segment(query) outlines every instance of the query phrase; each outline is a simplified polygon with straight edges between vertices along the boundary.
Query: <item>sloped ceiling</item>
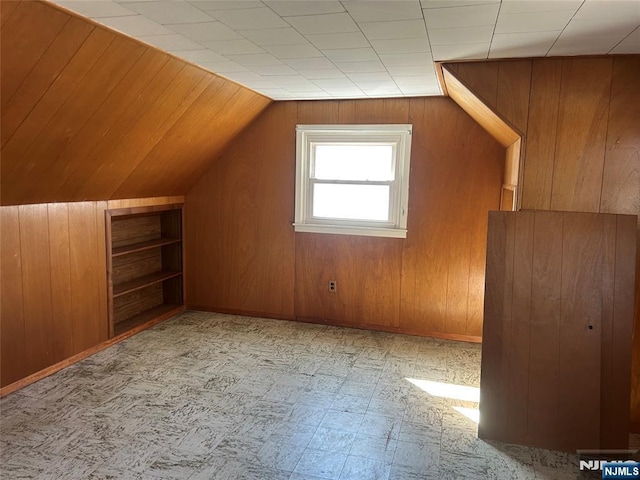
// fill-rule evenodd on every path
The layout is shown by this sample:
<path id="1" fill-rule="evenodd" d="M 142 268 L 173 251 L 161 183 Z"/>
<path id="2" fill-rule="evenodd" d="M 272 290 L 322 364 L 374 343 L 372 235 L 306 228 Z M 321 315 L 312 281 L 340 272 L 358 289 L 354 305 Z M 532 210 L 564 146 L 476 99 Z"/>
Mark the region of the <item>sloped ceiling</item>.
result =
<path id="1" fill-rule="evenodd" d="M 184 194 L 206 170 L 228 142 L 269 105 L 271 100 L 242 86 L 75 15 L 47 2 L 2 0 L 0 4 L 1 34 L 0 91 L 1 105 L 0 196 L 2 205 L 69 201 L 98 200 Z"/>
<path id="2" fill-rule="evenodd" d="M 108 26 L 239 82 L 276 100 L 415 96 L 441 94 L 433 62 L 469 59 L 640 53 L 640 1 L 634 0 L 249 0 L 51 0 Z"/>

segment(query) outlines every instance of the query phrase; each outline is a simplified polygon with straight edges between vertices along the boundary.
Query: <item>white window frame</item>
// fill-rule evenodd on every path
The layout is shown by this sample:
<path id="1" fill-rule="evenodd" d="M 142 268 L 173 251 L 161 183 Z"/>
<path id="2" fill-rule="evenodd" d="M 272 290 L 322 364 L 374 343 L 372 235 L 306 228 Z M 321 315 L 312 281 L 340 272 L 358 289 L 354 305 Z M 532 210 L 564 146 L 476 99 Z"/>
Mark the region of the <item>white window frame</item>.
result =
<path id="1" fill-rule="evenodd" d="M 391 125 L 296 125 L 296 189 L 294 230 L 300 232 L 406 238 L 412 128 L 412 124 L 395 124 Z M 393 148 L 395 177 L 393 181 L 384 182 L 362 181 L 322 181 L 310 178 L 314 153 L 314 146 L 323 143 L 352 143 L 391 144 Z M 390 202 L 389 221 L 356 220 L 336 218 L 321 218 L 312 216 L 313 200 L 313 183 L 384 184 L 390 186 Z"/>

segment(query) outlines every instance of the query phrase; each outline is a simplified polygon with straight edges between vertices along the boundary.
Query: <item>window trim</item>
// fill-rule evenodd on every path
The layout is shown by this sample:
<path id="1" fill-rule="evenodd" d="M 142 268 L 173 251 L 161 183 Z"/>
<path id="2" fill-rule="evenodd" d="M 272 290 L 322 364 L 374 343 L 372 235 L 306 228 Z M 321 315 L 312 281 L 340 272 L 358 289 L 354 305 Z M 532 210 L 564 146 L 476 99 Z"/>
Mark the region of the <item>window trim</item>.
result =
<path id="1" fill-rule="evenodd" d="M 408 198 L 412 128 L 412 124 L 386 124 L 382 125 L 296 125 L 296 178 L 295 219 L 294 228 L 296 232 L 301 232 L 406 238 L 407 228 Z M 311 216 L 313 183 L 324 183 L 310 178 L 313 146 L 319 143 L 343 143 L 353 143 L 392 143 L 394 152 L 395 179 L 390 182 L 384 181 L 380 183 L 390 185 L 390 221 L 383 222 L 345 219 L 315 218 Z M 337 184 L 341 181 L 328 181 L 327 183 Z M 350 184 L 355 184 L 359 181 L 345 181 Z M 365 184 L 379 183 L 374 181 Z"/>

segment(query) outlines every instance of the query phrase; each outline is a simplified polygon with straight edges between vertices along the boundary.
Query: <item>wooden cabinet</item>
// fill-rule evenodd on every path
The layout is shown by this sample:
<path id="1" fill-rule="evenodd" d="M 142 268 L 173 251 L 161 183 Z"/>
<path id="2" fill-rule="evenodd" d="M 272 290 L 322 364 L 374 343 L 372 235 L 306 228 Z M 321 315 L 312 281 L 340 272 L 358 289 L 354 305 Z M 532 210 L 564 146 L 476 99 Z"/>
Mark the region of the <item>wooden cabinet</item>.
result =
<path id="1" fill-rule="evenodd" d="M 172 205 L 119 209 L 106 211 L 108 301 L 109 305 L 109 334 L 113 337 L 150 322 L 168 317 L 184 309 L 183 274 L 182 203 Z"/>
<path id="2" fill-rule="evenodd" d="M 628 447 L 636 240 L 636 217 L 628 215 L 540 211 L 490 212 L 489 218 L 483 335 L 479 437 L 483 438 L 573 452 L 579 449 L 619 449 Z"/>

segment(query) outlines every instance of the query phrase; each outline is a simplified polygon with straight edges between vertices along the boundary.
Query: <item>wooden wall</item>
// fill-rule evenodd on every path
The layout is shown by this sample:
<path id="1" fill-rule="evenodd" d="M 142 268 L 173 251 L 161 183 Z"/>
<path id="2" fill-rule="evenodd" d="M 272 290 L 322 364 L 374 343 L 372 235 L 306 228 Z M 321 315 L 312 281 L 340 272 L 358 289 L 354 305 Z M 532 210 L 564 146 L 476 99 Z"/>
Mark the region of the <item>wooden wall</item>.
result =
<path id="1" fill-rule="evenodd" d="M 628 448 L 631 357 L 636 237 L 636 219 L 632 215 L 537 211 L 491 212 L 489 222 L 483 343 L 479 437 L 489 439 L 574 452 L 578 449 L 615 449 Z"/>
<path id="2" fill-rule="evenodd" d="M 65 201 L 101 200 L 147 196 L 184 194 L 197 180 L 226 145 L 271 102 L 268 98 L 197 67 L 61 9 L 48 2 L 3 0 L 0 4 L 1 26 L 0 100 L 1 180 L 0 200 L 3 205 Z"/>
<path id="3" fill-rule="evenodd" d="M 392 99 L 295 102 L 277 102 L 240 135 L 186 196 L 185 213 L 187 252 L 187 304 L 199 308 L 323 322 L 394 331 L 450 336 L 478 340 L 481 334 L 487 211 L 499 208 L 504 149 L 448 98 Z M 294 233 L 292 223 L 294 218 L 295 124 L 348 123 L 413 123 L 408 237 L 401 239 Z M 328 292 L 328 280 L 337 280 L 337 293 Z"/>
<path id="4" fill-rule="evenodd" d="M 627 56 L 543 59 L 452 64 L 447 65 L 462 81 L 508 121 L 525 135 L 524 175 L 522 189 L 522 209 L 533 209 L 611 213 L 640 215 L 640 89 L 637 82 L 640 77 L 640 55 Z M 635 327 L 632 381 L 632 419 L 636 430 L 640 431 L 640 315 L 640 279 L 636 283 Z M 636 278 L 640 278 L 640 254 L 637 258 Z M 640 222 L 639 218 L 638 248 L 640 252 Z"/>
<path id="5" fill-rule="evenodd" d="M 184 197 L 160 197 L 156 198 L 90 202 L 56 203 L 0 207 L 0 293 L 2 300 L 0 307 L 0 386 L 5 386 L 99 344 L 108 339 L 105 228 L 105 209 L 183 202 Z"/>

